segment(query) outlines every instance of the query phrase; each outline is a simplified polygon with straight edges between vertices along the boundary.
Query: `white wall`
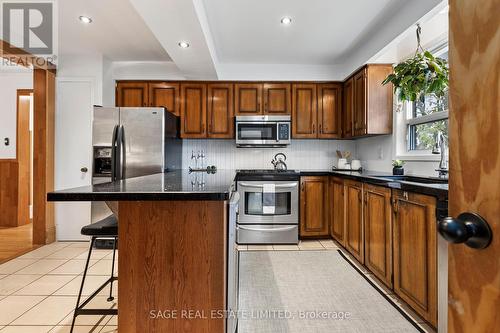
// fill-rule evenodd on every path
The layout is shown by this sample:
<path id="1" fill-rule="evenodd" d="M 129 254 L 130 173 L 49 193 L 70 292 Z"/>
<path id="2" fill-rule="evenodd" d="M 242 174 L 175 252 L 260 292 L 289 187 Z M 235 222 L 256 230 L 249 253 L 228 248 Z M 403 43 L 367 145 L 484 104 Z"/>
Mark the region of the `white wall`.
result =
<path id="1" fill-rule="evenodd" d="M 270 162 L 276 153 L 281 152 L 285 153 L 287 157 L 286 163 L 289 169 L 310 170 L 330 170 L 337 161 L 336 150 L 350 150 L 355 157 L 356 144 L 352 141 L 346 140 L 293 140 L 290 146 L 283 148 L 236 148 L 235 141 L 227 139 L 221 139 L 217 140 L 184 140 L 183 145 L 183 168 L 188 168 L 191 164 L 191 154 L 194 149 L 195 153 L 201 150 L 205 151 L 207 165 L 214 165 L 221 169 L 269 169 L 273 167 Z"/>
<path id="2" fill-rule="evenodd" d="M 16 101 L 17 95 L 17 89 L 33 89 L 33 75 L 31 71 L 22 68 L 18 69 L 2 69 L 0 71 L 0 135 L 0 159 L 12 159 L 16 158 L 16 143 L 17 130 L 17 105 Z M 10 144 L 9 146 L 5 146 L 4 141 L 5 138 L 9 138 Z"/>

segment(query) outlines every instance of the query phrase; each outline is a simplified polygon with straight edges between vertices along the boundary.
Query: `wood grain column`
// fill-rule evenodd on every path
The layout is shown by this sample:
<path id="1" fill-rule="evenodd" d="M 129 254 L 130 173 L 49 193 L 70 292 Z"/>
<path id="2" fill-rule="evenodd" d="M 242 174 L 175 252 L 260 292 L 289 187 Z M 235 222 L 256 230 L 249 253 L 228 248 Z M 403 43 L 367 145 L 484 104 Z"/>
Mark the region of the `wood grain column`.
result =
<path id="1" fill-rule="evenodd" d="M 34 71 L 34 127 L 33 131 L 34 139 L 33 164 L 33 244 L 45 244 L 53 242 L 55 238 L 54 211 L 53 204 L 46 201 L 47 192 L 54 191 L 54 127 L 55 105 L 55 72 L 36 68 Z"/>
<path id="2" fill-rule="evenodd" d="M 118 324 L 120 333 L 137 332 L 191 332 L 196 333 L 211 332 L 216 333 L 223 332 L 225 320 L 221 318 L 212 319 L 211 310 L 225 310 L 226 250 L 226 209 L 224 201 L 145 201 L 143 202 L 119 202 L 119 251 Z M 177 318 L 165 318 L 166 314 L 175 314 Z"/>

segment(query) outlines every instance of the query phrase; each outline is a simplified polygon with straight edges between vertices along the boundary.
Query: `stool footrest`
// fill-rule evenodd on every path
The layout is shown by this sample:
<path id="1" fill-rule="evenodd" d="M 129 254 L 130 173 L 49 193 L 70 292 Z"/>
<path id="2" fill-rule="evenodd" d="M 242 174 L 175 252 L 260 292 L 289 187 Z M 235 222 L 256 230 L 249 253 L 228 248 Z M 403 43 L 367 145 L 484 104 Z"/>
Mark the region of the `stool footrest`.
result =
<path id="1" fill-rule="evenodd" d="M 75 309 L 75 317 L 79 315 L 98 315 L 100 314 L 105 315 L 112 314 L 110 315 L 117 314 L 117 309 L 82 309 L 95 297 L 109 284 L 113 281 L 117 281 L 118 279 L 119 278 L 114 276 L 109 278 L 95 291 L 80 305 Z"/>

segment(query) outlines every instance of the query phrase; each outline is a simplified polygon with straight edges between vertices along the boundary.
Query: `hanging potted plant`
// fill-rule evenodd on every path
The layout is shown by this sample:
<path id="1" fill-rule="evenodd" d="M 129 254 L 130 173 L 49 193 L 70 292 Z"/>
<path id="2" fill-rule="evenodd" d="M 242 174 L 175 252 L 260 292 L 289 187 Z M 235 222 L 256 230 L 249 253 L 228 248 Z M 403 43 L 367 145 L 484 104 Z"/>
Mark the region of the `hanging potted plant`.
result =
<path id="1" fill-rule="evenodd" d="M 395 66 L 394 73 L 390 74 L 382 83 L 384 84 L 392 83 L 394 86 L 394 91 L 400 101 L 415 101 L 421 98 L 422 95 L 426 95 L 433 94 L 438 100 L 445 96 L 445 93 L 448 88 L 448 79 L 449 75 L 448 62 L 444 59 L 438 57 L 434 57 L 432 53 L 423 49 L 420 43 L 421 28 L 417 23 L 417 49 L 415 55 L 411 58 Z"/>

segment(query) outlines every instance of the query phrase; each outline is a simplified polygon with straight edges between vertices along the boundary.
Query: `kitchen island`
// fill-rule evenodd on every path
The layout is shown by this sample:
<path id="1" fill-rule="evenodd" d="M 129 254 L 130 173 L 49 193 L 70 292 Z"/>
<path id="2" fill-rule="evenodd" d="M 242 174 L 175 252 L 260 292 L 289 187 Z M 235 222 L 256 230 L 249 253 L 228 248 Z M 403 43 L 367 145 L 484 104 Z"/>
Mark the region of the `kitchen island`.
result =
<path id="1" fill-rule="evenodd" d="M 118 294 L 118 324 L 120 332 L 223 332 L 225 324 L 223 312 L 226 308 L 227 228 L 227 201 L 230 197 L 235 171 L 223 170 L 213 174 L 190 173 L 180 170 L 171 172 L 127 179 L 110 183 L 53 192 L 48 194 L 48 201 L 117 201 L 119 225 Z"/>

